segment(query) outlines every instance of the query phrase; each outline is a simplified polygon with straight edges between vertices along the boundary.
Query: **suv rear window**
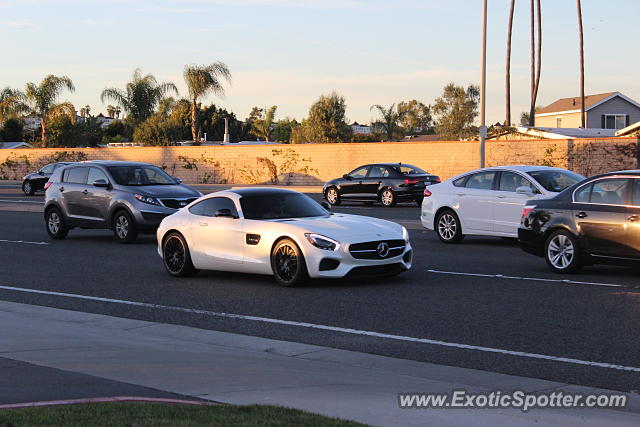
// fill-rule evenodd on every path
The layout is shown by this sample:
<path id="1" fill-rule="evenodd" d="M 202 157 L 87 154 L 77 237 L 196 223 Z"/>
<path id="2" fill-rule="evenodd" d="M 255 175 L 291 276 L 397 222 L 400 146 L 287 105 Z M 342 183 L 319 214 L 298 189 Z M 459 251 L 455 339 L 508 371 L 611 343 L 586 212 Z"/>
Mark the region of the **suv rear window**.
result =
<path id="1" fill-rule="evenodd" d="M 86 180 L 88 171 L 88 167 L 75 167 L 64 171 L 64 175 L 63 182 L 70 183 L 75 183 L 82 184 L 86 183 Z"/>

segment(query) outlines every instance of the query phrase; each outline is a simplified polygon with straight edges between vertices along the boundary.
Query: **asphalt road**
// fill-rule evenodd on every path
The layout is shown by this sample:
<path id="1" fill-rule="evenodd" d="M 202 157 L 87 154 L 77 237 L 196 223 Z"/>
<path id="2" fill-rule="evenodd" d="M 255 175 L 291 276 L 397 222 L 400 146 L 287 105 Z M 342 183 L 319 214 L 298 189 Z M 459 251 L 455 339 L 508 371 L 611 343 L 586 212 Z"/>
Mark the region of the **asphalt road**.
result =
<path id="1" fill-rule="evenodd" d="M 269 277 L 201 271 L 195 278 L 173 279 L 164 270 L 152 236 L 144 236 L 132 246 L 115 243 L 109 231 L 73 230 L 64 241 L 51 241 L 46 234 L 41 213 L 42 196 L 27 198 L 10 189 L 0 189 L 0 299 L 154 321 L 165 322 L 347 349 L 383 355 L 627 391 L 640 391 L 640 270 L 622 267 L 595 266 L 569 277 L 550 274 L 543 260 L 523 253 L 515 242 L 494 238 L 467 238 L 459 245 L 442 245 L 432 232 L 423 231 L 419 224 L 419 209 L 411 204 L 387 209 L 380 207 L 342 206 L 336 211 L 379 217 L 403 223 L 409 229 L 415 253 L 413 270 L 395 278 L 358 281 L 314 281 L 301 288 L 281 288 Z M 78 295 L 107 300 L 79 299 Z M 49 294 L 34 293 L 28 290 L 53 292 Z"/>

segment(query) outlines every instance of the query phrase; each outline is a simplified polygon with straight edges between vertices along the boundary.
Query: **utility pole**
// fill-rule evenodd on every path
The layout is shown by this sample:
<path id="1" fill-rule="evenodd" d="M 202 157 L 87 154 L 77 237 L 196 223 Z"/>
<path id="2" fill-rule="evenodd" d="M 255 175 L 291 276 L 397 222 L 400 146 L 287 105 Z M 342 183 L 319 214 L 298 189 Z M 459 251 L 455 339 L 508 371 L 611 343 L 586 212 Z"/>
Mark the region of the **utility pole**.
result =
<path id="1" fill-rule="evenodd" d="M 483 0 L 482 36 L 481 84 L 480 89 L 480 126 L 479 130 L 480 138 L 480 168 L 485 168 L 485 142 L 487 134 L 485 104 L 486 106 L 486 47 L 487 25 L 487 0 Z"/>

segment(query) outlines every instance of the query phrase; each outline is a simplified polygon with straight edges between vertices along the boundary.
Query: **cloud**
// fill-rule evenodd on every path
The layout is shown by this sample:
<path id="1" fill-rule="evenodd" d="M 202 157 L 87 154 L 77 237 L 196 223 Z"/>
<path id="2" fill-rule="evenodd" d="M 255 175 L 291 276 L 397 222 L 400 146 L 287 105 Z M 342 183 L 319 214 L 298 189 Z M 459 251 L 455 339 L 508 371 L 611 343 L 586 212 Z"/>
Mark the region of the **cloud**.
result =
<path id="1" fill-rule="evenodd" d="M 19 28 L 31 28 L 36 27 L 34 23 L 30 21 L 0 21 L 0 27 Z"/>

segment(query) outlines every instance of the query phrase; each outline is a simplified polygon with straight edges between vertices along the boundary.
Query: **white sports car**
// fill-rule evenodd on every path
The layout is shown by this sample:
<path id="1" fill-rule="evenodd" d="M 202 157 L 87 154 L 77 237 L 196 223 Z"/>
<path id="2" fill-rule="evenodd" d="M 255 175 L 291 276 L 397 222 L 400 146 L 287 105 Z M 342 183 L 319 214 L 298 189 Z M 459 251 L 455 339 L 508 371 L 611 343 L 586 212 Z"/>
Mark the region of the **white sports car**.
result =
<path id="1" fill-rule="evenodd" d="M 394 275 L 410 269 L 412 261 L 412 251 L 407 230 L 403 226 L 389 221 L 363 216 L 330 213 L 327 205 L 322 206 L 306 195 L 291 190 L 268 188 L 243 188 L 212 193 L 197 200 L 162 221 L 157 231 L 158 253 L 163 259 L 166 270 L 173 276 L 187 276 L 201 269 L 272 275 L 283 286 L 293 286 L 309 278 L 340 278 L 344 277 Z"/>
<path id="2" fill-rule="evenodd" d="M 432 185 L 425 189 L 421 212 L 421 222 L 426 229 L 435 230 L 441 241 L 447 243 L 457 243 L 466 235 L 480 235 L 518 238 L 518 229 L 526 200 L 554 197 L 566 188 L 585 179 L 581 175 L 564 169 L 540 166 L 502 166 L 476 170 L 449 179 L 439 184 Z"/>

